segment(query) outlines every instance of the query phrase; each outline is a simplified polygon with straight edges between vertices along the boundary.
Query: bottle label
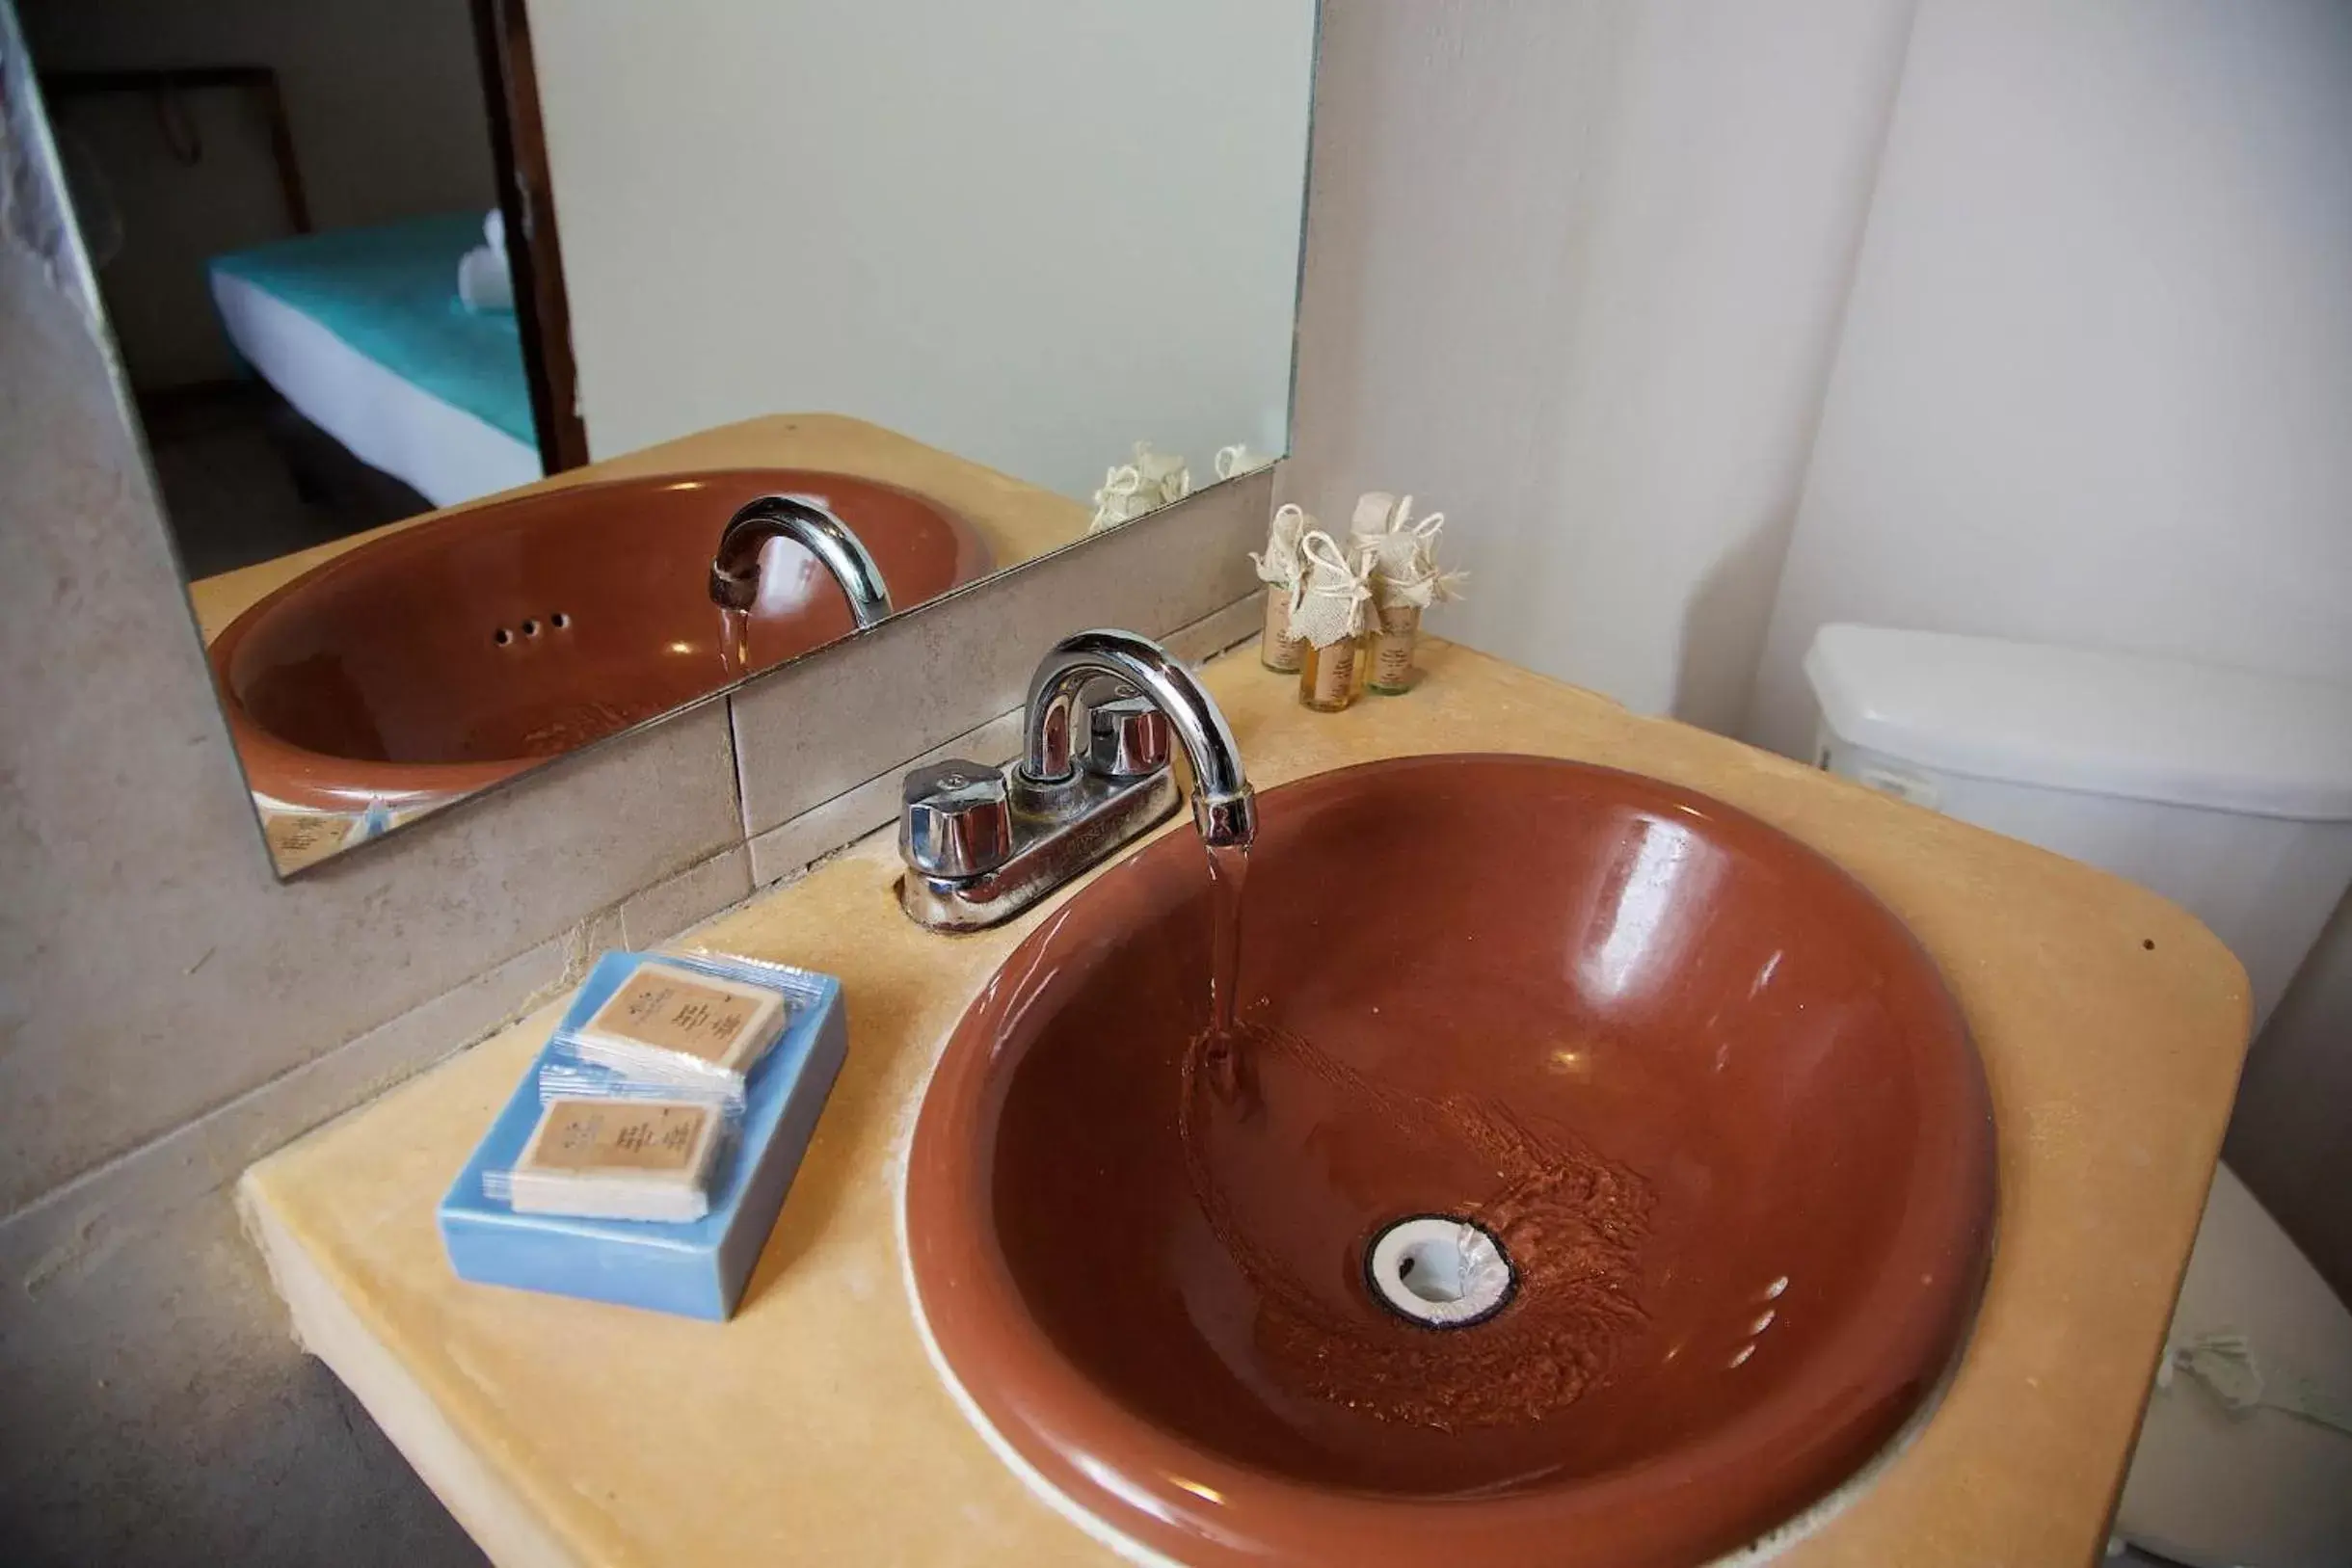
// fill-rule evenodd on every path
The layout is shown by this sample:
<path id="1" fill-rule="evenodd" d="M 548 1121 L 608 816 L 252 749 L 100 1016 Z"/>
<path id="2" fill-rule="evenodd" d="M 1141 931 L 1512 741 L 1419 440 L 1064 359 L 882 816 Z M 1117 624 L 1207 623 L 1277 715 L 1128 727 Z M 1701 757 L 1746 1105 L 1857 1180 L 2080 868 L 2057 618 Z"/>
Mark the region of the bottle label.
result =
<path id="1" fill-rule="evenodd" d="M 1277 673 L 1295 673 L 1301 667 L 1307 646 L 1304 639 L 1293 635 L 1290 630 L 1290 595 L 1288 590 L 1270 584 L 1267 591 L 1265 629 L 1261 649 L 1262 663 Z"/>
<path id="2" fill-rule="evenodd" d="M 1370 684 L 1385 689 L 1401 689 L 1408 684 L 1411 677 L 1421 614 L 1419 606 L 1403 605 L 1382 608 L 1373 641 Z"/>
<path id="3" fill-rule="evenodd" d="M 522 1163 L 525 1168 L 571 1172 L 612 1170 L 657 1172 L 687 1171 L 695 1166 L 713 1114 L 710 1107 L 675 1103 L 655 1103 L 609 1100 L 557 1100 L 547 1108 L 539 1131 Z"/>
<path id="4" fill-rule="evenodd" d="M 304 867 L 345 847 L 353 818 L 334 814 L 303 812 L 281 813 L 264 811 L 266 841 L 281 871 Z"/>

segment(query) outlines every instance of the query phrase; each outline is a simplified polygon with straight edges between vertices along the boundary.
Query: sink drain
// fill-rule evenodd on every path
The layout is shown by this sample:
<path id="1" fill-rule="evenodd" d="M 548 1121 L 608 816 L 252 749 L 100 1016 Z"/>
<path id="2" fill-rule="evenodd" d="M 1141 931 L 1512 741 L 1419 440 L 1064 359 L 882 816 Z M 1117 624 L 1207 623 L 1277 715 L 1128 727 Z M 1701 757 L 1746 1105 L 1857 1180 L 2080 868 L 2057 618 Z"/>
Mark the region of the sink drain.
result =
<path id="1" fill-rule="evenodd" d="M 1421 1326 L 1443 1329 L 1464 1328 L 1485 1321 L 1506 1307 L 1516 1289 L 1516 1273 L 1497 1236 L 1473 1220 L 1428 1213 L 1400 1220 L 1377 1234 L 1365 1255 L 1365 1273 L 1375 1300 L 1399 1316 Z"/>

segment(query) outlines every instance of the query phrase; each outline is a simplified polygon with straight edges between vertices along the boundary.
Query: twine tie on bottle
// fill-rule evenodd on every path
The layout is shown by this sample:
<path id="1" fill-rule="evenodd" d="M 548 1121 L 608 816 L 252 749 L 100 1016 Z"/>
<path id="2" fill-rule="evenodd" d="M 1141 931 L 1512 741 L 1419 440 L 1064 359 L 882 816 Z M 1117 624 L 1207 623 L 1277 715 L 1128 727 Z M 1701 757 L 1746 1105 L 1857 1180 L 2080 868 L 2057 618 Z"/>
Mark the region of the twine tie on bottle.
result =
<path id="1" fill-rule="evenodd" d="M 1320 649 L 1352 638 L 1365 630 L 1366 611 L 1373 595 L 1362 567 L 1350 563 L 1335 540 L 1327 533 L 1320 529 L 1308 531 L 1300 540 L 1301 573 L 1292 593 L 1291 632 Z"/>
<path id="2" fill-rule="evenodd" d="M 1358 532 L 1354 540 L 1367 558 L 1376 597 L 1382 607 L 1409 606 L 1419 608 L 1459 599 L 1459 584 L 1466 580 L 1467 572 L 1438 571 L 1435 561 L 1435 544 L 1447 518 L 1443 512 L 1434 512 L 1417 521 L 1408 521 L 1412 497 L 1408 495 L 1389 513 L 1382 530 Z"/>
<path id="3" fill-rule="evenodd" d="M 1297 583 L 1301 571 L 1299 545 L 1302 535 L 1313 526 L 1315 520 L 1295 504 L 1285 504 L 1275 511 L 1270 520 L 1266 549 L 1262 552 L 1251 552 L 1249 556 L 1261 580 L 1274 587 L 1291 590 Z"/>

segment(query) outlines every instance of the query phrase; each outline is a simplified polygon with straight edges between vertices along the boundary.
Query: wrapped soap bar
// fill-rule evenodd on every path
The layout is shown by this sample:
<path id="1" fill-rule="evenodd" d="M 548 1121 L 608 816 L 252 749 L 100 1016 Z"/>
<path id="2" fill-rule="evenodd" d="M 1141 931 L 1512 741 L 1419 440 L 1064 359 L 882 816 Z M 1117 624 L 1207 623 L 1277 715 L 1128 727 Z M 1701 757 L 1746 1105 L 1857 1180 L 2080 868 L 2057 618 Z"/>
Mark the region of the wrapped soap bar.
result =
<path id="1" fill-rule="evenodd" d="M 784 1032 L 792 1003 L 788 989 L 793 971 L 735 958 L 642 956 L 610 997 L 576 1025 L 568 1023 L 557 1034 L 554 1055 L 561 1059 L 602 1067 L 640 1082 L 721 1095 L 739 1102 L 746 1076 Z"/>
<path id="2" fill-rule="evenodd" d="M 709 1210 L 709 1178 L 728 1128 L 722 1107 L 706 1101 L 565 1097 L 548 1101 L 519 1160 L 509 1172 L 485 1172 L 484 1190 L 495 1193 L 501 1186 L 516 1212 L 600 1218 L 682 1222 L 699 1219 Z"/>

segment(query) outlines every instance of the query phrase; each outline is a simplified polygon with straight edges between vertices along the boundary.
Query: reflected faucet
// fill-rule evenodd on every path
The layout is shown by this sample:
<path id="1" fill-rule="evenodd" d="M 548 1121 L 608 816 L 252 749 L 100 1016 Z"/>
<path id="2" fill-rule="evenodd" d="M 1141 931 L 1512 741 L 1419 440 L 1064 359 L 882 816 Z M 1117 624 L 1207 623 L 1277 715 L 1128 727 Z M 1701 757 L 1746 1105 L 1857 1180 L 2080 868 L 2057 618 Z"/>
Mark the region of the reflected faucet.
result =
<path id="1" fill-rule="evenodd" d="M 772 539 L 787 538 L 808 549 L 831 574 L 847 598 L 856 628 L 870 626 L 893 613 L 888 592 L 878 565 L 855 533 L 839 518 L 813 497 L 771 494 L 749 501 L 736 511 L 723 529 L 709 571 L 708 589 L 712 601 L 727 610 L 749 611 L 757 601 L 761 578 L 760 558 L 764 545 Z"/>
<path id="2" fill-rule="evenodd" d="M 913 770 L 903 780 L 899 845 L 906 871 L 900 882 L 900 901 L 908 916 L 934 929 L 977 929 L 1007 919 L 1174 812 L 1182 797 L 1169 764 L 1171 731 L 1192 764 L 1194 824 L 1210 848 L 1248 847 L 1256 832 L 1255 803 L 1232 731 L 1194 675 L 1158 644 L 1128 631 L 1092 629 L 1066 638 L 1048 651 L 1029 683 L 1023 759 L 1002 770 L 959 759 Z M 1074 713 L 1084 704 L 1089 737 L 1082 755 L 1074 751 Z"/>

